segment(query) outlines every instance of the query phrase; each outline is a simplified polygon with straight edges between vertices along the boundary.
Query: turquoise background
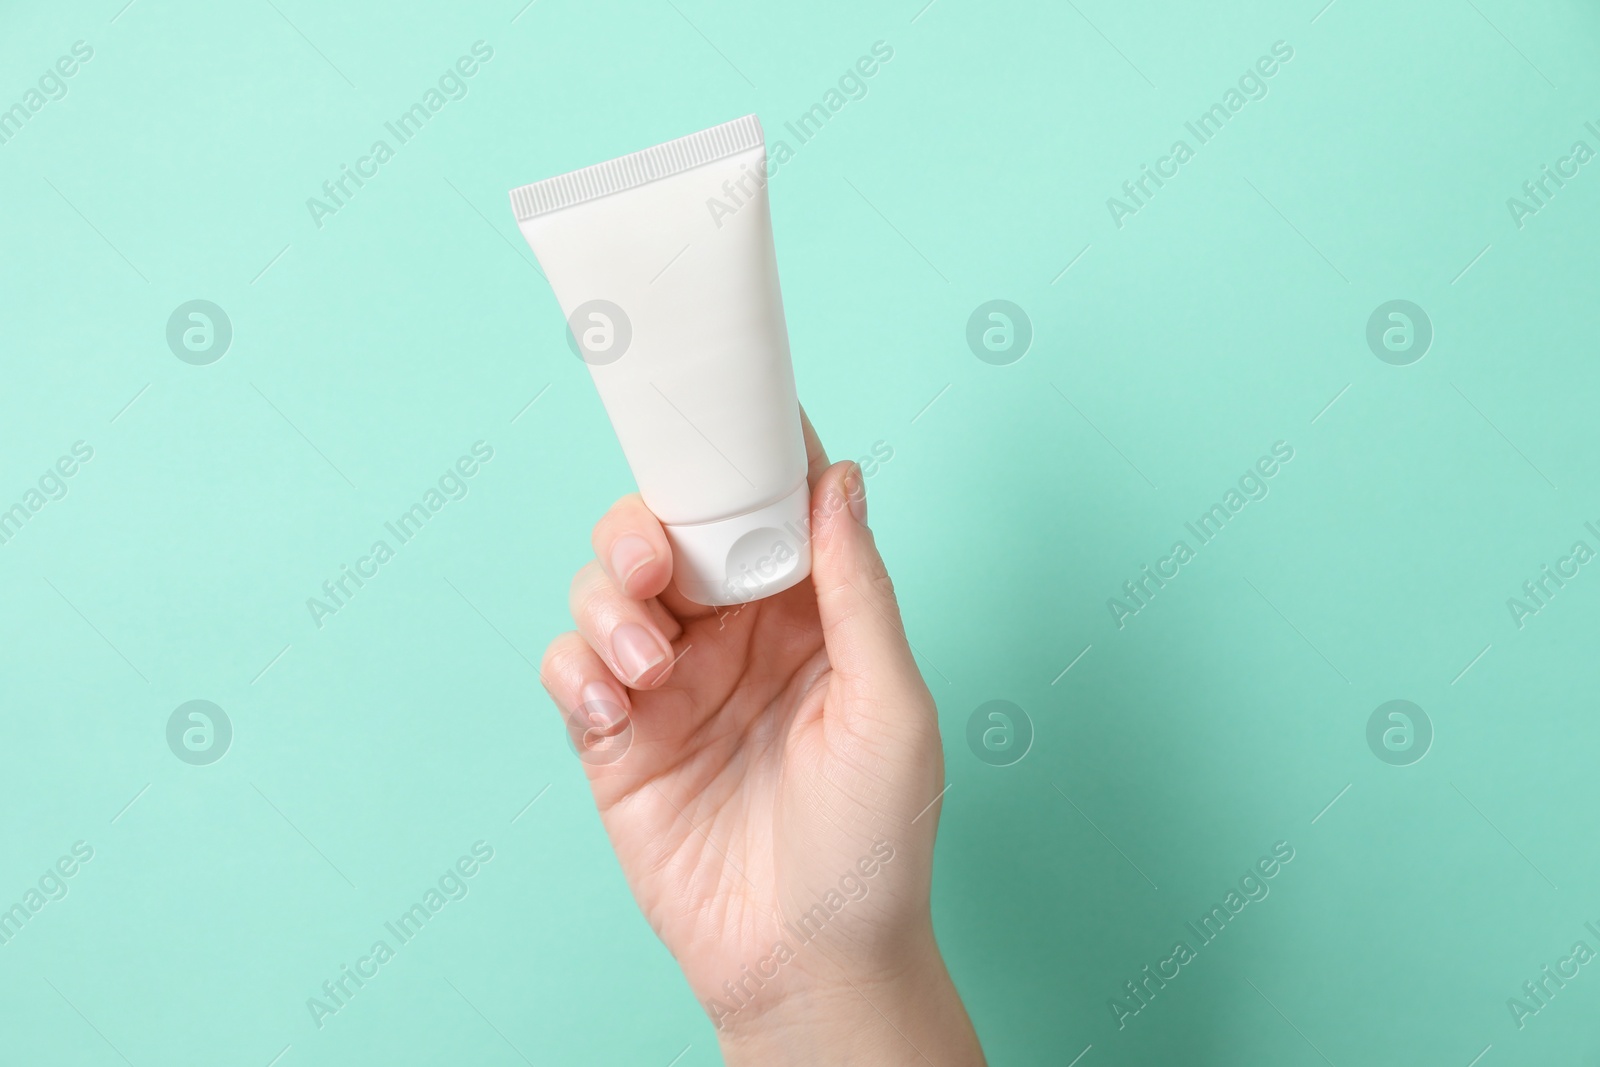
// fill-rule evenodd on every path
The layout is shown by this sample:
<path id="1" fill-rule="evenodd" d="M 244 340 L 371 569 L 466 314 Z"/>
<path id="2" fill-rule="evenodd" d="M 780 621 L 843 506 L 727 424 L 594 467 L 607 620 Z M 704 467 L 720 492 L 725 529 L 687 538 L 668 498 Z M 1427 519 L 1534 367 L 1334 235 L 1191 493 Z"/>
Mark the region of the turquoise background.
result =
<path id="1" fill-rule="evenodd" d="M 1600 1057 L 1600 967 L 1587 966 L 1519 1029 L 1506 1002 L 1600 923 L 1594 780 L 1600 580 L 1585 567 L 1519 629 L 1506 602 L 1600 523 L 1595 318 L 1600 162 L 1591 162 L 1519 229 L 1506 202 L 1600 123 L 1600 12 L 1577 2 L 987 3 L 472 2 L 450 5 L 104 2 L 9 6 L 0 17 L 0 109 L 17 102 L 77 40 L 94 55 L 0 150 L 0 509 L 12 506 L 79 440 L 95 454 L 0 550 L 1 907 L 9 907 L 80 840 L 94 855 L 0 951 L 0 1064 L 598 1063 L 691 1067 L 719 1062 L 711 1026 L 633 906 L 533 663 L 567 620 L 566 591 L 596 517 L 632 483 L 585 371 L 509 214 L 507 189 L 756 111 L 773 140 L 879 40 L 895 55 L 771 180 L 772 207 L 801 396 L 836 458 L 894 450 L 869 483 L 873 520 L 940 711 L 949 765 L 934 896 L 941 943 L 995 1064 L 1555 1064 Z M 494 459 L 335 616 L 316 627 L 305 603 L 480 440 Z M 479 840 L 494 859 L 320 1030 L 305 1004 Z M 1295 458 L 1122 629 L 1106 605 L 1279 440 Z M 305 204 L 480 39 L 494 57 L 320 229 Z M 1254 100 L 1119 229 L 1106 205 L 1279 40 L 1294 51 Z M 1149 1005 L 1120 1025 L 1110 1003 L 1281 840 L 1296 857 Z M 967 348 L 967 316 L 991 298 L 1021 305 L 1035 334 L 1021 360 L 993 366 Z M 1367 347 L 1368 316 L 1394 298 L 1422 306 L 1435 334 L 1421 361 L 1391 366 Z M 973 709 L 999 698 L 1023 708 L 1035 737 L 1019 763 L 990 766 L 964 740 Z M 167 347 L 168 316 L 194 298 L 224 308 L 234 337 L 220 361 L 191 366 Z M 1367 745 L 1368 717 L 1393 698 L 1420 705 L 1434 732 L 1426 759 L 1393 766 Z M 231 748 L 210 766 L 180 762 L 165 739 L 174 708 L 213 700 L 233 723 Z"/>

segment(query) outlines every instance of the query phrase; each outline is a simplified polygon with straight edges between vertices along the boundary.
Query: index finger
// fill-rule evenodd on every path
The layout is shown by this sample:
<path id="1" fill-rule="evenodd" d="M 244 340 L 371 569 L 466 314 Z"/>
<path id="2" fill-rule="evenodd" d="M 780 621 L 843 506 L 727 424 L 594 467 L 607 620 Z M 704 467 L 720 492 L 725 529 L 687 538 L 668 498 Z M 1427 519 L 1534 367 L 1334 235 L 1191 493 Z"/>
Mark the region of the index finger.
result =
<path id="1" fill-rule="evenodd" d="M 620 498 L 594 527 L 591 539 L 597 560 L 621 592 L 631 599 L 649 602 L 655 600 L 680 622 L 710 614 L 714 609 L 688 601 L 671 583 L 673 564 L 670 542 L 658 519 L 646 506 L 638 493 Z"/>

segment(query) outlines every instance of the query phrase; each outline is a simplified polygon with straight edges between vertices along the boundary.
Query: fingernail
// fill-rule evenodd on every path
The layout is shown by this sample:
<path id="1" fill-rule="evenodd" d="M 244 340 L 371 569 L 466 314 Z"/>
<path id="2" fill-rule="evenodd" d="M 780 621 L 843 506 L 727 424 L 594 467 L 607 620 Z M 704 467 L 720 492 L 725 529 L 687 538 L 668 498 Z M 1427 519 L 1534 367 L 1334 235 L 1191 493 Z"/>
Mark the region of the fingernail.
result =
<path id="1" fill-rule="evenodd" d="M 651 544 L 643 538 L 634 534 L 620 536 L 613 546 L 610 559 L 612 572 L 625 591 L 633 575 L 641 568 L 653 561 L 655 554 Z"/>
<path id="2" fill-rule="evenodd" d="M 866 526 L 867 507 L 864 483 L 859 465 L 852 463 L 846 473 L 844 479 L 844 489 L 852 516 L 859 524 Z"/>
<path id="3" fill-rule="evenodd" d="M 652 634 L 641 625 L 634 623 L 623 623 L 613 631 L 611 639 L 613 654 L 627 681 L 632 685 L 637 685 L 642 678 L 667 658 L 667 654 Z"/>
<path id="4" fill-rule="evenodd" d="M 583 687 L 580 693 L 580 711 L 587 720 L 587 725 L 591 728 L 606 732 L 626 719 L 627 711 L 623 700 L 613 687 L 601 682 L 590 682 Z"/>

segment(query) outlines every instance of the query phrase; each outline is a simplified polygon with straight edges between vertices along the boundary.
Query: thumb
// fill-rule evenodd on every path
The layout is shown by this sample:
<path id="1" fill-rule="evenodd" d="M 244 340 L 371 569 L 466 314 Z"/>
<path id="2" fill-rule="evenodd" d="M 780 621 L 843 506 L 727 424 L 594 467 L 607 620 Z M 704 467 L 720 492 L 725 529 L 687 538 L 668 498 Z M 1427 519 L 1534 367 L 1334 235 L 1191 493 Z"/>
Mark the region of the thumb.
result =
<path id="1" fill-rule="evenodd" d="M 812 574 L 825 643 L 831 667 L 857 696 L 883 692 L 886 686 L 912 684 L 918 689 L 926 689 L 911 652 L 889 575 L 866 521 L 867 510 L 864 481 L 858 464 L 843 461 L 827 469 L 815 484 L 812 501 Z"/>

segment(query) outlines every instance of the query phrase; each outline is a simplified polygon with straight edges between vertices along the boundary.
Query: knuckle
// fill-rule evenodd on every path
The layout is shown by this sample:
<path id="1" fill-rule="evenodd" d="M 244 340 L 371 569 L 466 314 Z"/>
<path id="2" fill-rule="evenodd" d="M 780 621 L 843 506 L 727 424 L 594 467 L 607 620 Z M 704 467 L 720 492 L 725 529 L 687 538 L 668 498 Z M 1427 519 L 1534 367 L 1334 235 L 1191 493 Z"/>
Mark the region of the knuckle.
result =
<path id="1" fill-rule="evenodd" d="M 885 562 L 880 554 L 875 552 L 866 553 L 866 558 L 862 560 L 862 573 L 865 583 L 865 591 L 876 600 L 885 604 L 890 609 L 898 613 L 898 601 L 893 581 L 889 573 Z"/>
<path id="2" fill-rule="evenodd" d="M 886 609 L 897 616 L 899 611 L 897 594 L 892 579 L 880 562 L 867 579 L 873 596 L 885 605 Z"/>
<path id="3" fill-rule="evenodd" d="M 569 588 L 569 611 L 575 619 L 581 618 L 592 602 L 595 594 L 596 581 L 601 569 L 597 561 L 592 560 L 585 564 L 575 573 Z"/>
<path id="4" fill-rule="evenodd" d="M 548 691 L 553 691 L 557 679 L 563 676 L 569 671 L 579 666 L 580 645 L 586 647 L 578 633 L 568 631 L 554 638 L 544 651 L 539 668 L 540 680 Z"/>

